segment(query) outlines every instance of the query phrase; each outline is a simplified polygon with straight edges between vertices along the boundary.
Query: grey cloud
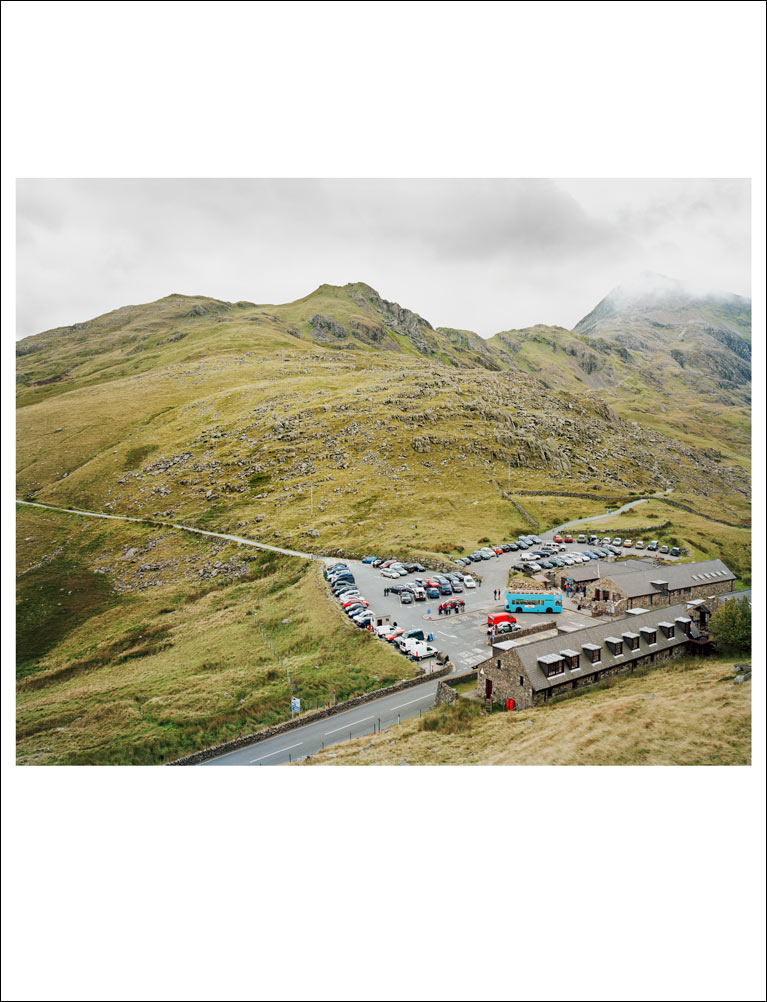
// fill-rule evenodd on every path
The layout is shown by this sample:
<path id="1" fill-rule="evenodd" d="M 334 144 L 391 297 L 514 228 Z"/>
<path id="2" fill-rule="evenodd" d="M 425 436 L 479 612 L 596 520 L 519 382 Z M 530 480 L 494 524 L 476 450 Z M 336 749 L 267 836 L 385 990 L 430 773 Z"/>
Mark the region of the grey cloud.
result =
<path id="1" fill-rule="evenodd" d="M 155 299 L 173 292 L 210 295 L 221 299 L 284 302 L 303 296 L 323 282 L 338 284 L 363 280 L 439 325 L 467 327 L 487 336 L 496 331 L 540 322 L 572 326 L 614 286 L 643 271 L 659 272 L 709 287 L 749 295 L 750 186 L 743 180 L 471 180 L 97 179 L 93 180 L 22 180 L 17 185 L 17 336 L 89 318 L 123 305 Z"/>

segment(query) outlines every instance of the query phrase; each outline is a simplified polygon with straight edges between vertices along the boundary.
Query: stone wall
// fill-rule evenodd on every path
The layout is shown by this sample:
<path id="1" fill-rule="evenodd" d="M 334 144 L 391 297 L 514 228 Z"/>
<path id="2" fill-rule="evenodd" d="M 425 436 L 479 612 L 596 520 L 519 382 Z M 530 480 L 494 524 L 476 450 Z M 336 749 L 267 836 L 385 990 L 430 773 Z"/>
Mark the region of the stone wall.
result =
<path id="1" fill-rule="evenodd" d="M 440 680 L 437 687 L 434 706 L 439 706 L 445 704 L 450 704 L 454 702 L 458 699 L 458 694 L 456 690 L 445 682 Z"/>
<path id="2" fill-rule="evenodd" d="M 629 599 L 625 595 L 615 580 L 606 575 L 601 578 L 586 585 L 586 598 L 593 601 L 596 590 L 610 592 L 609 602 L 614 604 L 615 613 L 623 612 L 630 608 L 661 608 L 699 598 L 707 598 L 714 595 L 732 592 L 732 581 L 712 581 L 684 589 L 677 589 L 669 592 L 657 591 L 653 589 L 651 593 Z M 662 578 L 663 570 L 658 568 L 658 579 Z M 604 599 L 600 597 L 599 602 L 604 603 Z"/>
<path id="3" fill-rule="evenodd" d="M 518 632 L 500 634 L 489 638 L 488 643 L 493 644 L 507 640 L 516 640 L 527 636 L 532 635 L 549 630 L 556 629 L 556 621 L 548 621 L 529 627 L 522 627 Z"/>
<path id="4" fill-rule="evenodd" d="M 514 649 L 502 652 L 500 657 L 489 658 L 477 666 L 477 691 L 480 698 L 485 698 L 487 679 L 492 681 L 492 700 L 503 702 L 508 698 L 515 699 L 515 709 L 529 709 L 547 702 L 566 692 L 590 686 L 610 677 L 631 672 L 637 668 L 655 664 L 688 653 L 688 644 L 678 646 L 647 654 L 631 661 L 602 669 L 584 663 L 584 673 L 576 678 L 565 680 L 545 690 L 535 691 L 524 667 Z"/>
<path id="5" fill-rule="evenodd" d="M 533 687 L 515 651 L 511 649 L 492 656 L 477 666 L 477 693 L 480 698 L 486 698 L 487 681 L 492 682 L 492 700 L 503 702 L 509 698 L 515 699 L 515 709 L 527 709 L 535 705 Z"/>
<path id="6" fill-rule="evenodd" d="M 307 715 L 301 718 L 296 718 L 191 754 L 165 764 L 170 766 L 183 765 L 195 765 L 228 752 L 259 743 L 265 740 L 308 723 L 338 714 L 384 696 L 414 687 L 432 679 L 445 676 L 453 670 L 453 665 L 449 663 L 433 672 L 426 678 L 422 675 L 415 678 L 404 680 L 391 686 L 375 690 Z"/>

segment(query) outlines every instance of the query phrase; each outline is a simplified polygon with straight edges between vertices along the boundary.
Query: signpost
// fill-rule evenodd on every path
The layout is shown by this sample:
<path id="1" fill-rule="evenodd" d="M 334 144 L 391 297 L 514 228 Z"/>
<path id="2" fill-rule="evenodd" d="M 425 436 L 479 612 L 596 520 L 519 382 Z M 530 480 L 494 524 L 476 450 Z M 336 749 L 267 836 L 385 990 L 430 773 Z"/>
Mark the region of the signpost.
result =
<path id="1" fill-rule="evenodd" d="M 291 718 L 293 718 L 294 713 L 298 713 L 300 718 L 301 701 L 299 697 L 293 696 L 291 698 Z"/>

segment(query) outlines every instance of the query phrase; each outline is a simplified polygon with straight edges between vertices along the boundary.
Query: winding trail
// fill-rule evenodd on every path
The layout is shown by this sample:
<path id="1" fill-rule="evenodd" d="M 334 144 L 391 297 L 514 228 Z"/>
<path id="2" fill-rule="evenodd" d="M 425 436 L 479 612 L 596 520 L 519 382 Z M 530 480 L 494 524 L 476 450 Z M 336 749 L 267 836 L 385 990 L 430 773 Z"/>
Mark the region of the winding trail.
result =
<path id="1" fill-rule="evenodd" d="M 317 560 L 326 559 L 320 555 L 302 552 L 263 543 L 235 535 L 204 530 L 181 524 L 166 522 L 154 519 L 93 512 L 85 510 L 73 509 L 16 499 L 16 504 L 31 506 L 64 513 L 80 515 L 97 518 L 127 521 L 177 530 L 230 541 L 260 549 L 306 559 Z"/>
<path id="2" fill-rule="evenodd" d="M 546 531 L 542 536 L 547 537 L 565 529 L 571 528 L 580 524 L 596 522 L 606 518 L 610 518 L 629 510 L 640 504 L 645 503 L 649 500 L 657 500 L 657 498 L 641 498 L 628 503 L 620 507 L 600 515 L 595 515 L 570 521 L 562 524 Z"/>

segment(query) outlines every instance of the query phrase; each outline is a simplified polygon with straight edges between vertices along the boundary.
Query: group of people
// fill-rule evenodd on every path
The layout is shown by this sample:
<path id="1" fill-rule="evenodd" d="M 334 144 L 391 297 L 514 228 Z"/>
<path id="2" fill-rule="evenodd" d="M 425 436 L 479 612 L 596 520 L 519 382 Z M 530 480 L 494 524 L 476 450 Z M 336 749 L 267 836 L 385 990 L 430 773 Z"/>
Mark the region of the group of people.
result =
<path id="1" fill-rule="evenodd" d="M 501 600 L 503 593 L 501 589 L 495 589 L 494 592 L 494 600 Z"/>
<path id="2" fill-rule="evenodd" d="M 449 601 L 438 606 L 438 611 L 439 615 L 447 615 L 453 613 L 460 613 L 465 607 L 465 602 L 462 600 Z"/>

